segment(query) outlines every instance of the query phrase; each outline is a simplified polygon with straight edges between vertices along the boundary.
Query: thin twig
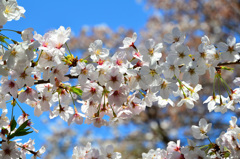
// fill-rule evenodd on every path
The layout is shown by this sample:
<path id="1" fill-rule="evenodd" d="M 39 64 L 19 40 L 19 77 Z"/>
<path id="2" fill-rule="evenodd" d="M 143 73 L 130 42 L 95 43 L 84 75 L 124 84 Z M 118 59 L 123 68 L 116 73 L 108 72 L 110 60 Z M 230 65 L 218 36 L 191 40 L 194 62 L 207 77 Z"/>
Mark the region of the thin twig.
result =
<path id="1" fill-rule="evenodd" d="M 33 83 L 35 84 L 39 84 L 50 83 L 50 80 L 44 81 L 46 80 L 39 80 Z M 77 76 L 73 76 L 69 74 L 65 75 L 65 76 L 70 78 L 71 79 L 75 79 L 79 77 Z"/>
<path id="2" fill-rule="evenodd" d="M 220 63 L 216 66 L 222 66 L 231 65 L 240 64 L 240 60 L 233 62 L 228 62 Z"/>

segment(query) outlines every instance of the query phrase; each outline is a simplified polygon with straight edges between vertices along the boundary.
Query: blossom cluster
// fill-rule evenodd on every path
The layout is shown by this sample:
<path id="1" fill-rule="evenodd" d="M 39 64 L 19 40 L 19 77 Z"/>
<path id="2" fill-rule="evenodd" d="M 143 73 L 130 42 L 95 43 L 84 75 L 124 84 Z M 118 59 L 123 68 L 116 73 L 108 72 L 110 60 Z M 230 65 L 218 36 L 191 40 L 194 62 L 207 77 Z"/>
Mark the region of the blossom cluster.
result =
<path id="1" fill-rule="evenodd" d="M 161 149 L 159 148 L 155 150 L 153 148 L 146 153 L 142 153 L 142 159 L 184 159 L 197 159 L 202 158 L 200 159 L 221 158 L 238 158 L 240 155 L 240 145 L 238 141 L 240 128 L 237 125 L 237 119 L 234 115 L 231 119 L 229 127 L 226 132 L 222 132 L 216 140 L 216 143 L 211 142 L 207 135 L 207 134 L 211 129 L 212 125 L 211 123 L 207 123 L 206 119 L 202 118 L 199 122 L 199 126 L 193 125 L 192 128 L 192 134 L 194 138 L 200 140 L 204 139 L 208 139 L 210 142 L 209 144 L 202 146 L 197 146 L 196 142 L 190 139 L 187 139 L 188 145 L 184 146 L 180 146 L 180 139 L 176 142 L 172 141 L 169 142 L 166 149 Z M 113 147 L 114 146 L 110 145 L 105 148 L 101 148 L 101 152 L 97 149 L 92 148 L 90 142 L 84 147 L 75 147 L 73 151 L 72 159 L 81 158 L 91 159 L 92 158 L 99 159 L 103 158 L 116 159 L 121 159 L 121 154 L 113 151 Z"/>
<path id="2" fill-rule="evenodd" d="M 107 159 L 105 158 L 112 159 L 121 159 L 121 153 L 117 152 L 114 152 L 114 149 L 112 145 L 109 145 L 104 148 L 105 147 L 101 147 L 100 150 L 92 147 L 90 142 L 89 144 L 89 141 L 85 147 L 80 147 L 78 146 L 74 147 L 72 158 L 73 159 L 77 159 L 81 158 L 88 159 Z"/>
<path id="3" fill-rule="evenodd" d="M 237 119 L 235 116 L 233 116 L 228 129 L 227 132 L 222 132 L 218 138 L 216 139 L 216 143 L 212 143 L 207 135 L 207 134 L 210 130 L 212 125 L 211 123 L 208 124 L 206 120 L 203 118 L 199 121 L 199 126 L 192 126 L 192 135 L 193 135 L 195 139 L 203 139 L 208 138 L 210 142 L 208 145 L 201 146 L 197 146 L 195 142 L 190 139 L 186 140 L 188 141 L 188 145 L 186 146 L 180 146 L 180 141 L 179 139 L 176 143 L 172 141 L 169 142 L 167 147 L 166 150 L 162 149 L 159 148 L 155 150 L 151 149 L 148 153 L 143 153 L 142 156 L 143 159 L 159 159 L 163 158 L 170 159 L 181 159 L 183 158 L 188 159 L 203 158 L 201 159 L 214 158 L 238 158 L 240 155 L 240 145 L 238 141 L 239 137 L 239 132 L 240 128 L 236 125 Z"/>
<path id="4" fill-rule="evenodd" d="M 21 18 L 19 17 L 24 17 L 25 9 L 17 4 L 16 0 L 1 0 L 0 3 L 0 26 L 5 25 L 7 21 L 18 20 Z"/>
<path id="5" fill-rule="evenodd" d="M 43 146 L 37 151 L 35 151 L 35 149 L 34 144 L 35 144 L 34 140 L 30 139 L 29 140 L 29 141 L 25 143 L 22 143 L 18 141 L 4 142 L 2 142 L 1 147 L 0 153 L 0 157 L 3 159 L 17 159 L 19 158 L 26 159 L 26 155 L 28 154 L 32 154 L 32 155 L 31 159 L 36 159 L 37 157 L 41 157 L 41 156 L 45 151 L 45 147 Z"/>
<path id="6" fill-rule="evenodd" d="M 104 46 L 101 40 L 97 40 L 90 44 L 88 51 L 90 55 L 84 59 L 80 59 L 72 54 L 68 47 L 67 43 L 71 35 L 71 29 L 62 26 L 58 29 L 50 31 L 43 35 L 38 34 L 32 27 L 21 31 L 13 31 L 22 36 L 22 42 L 16 42 L 3 34 L 8 29 L 1 29 L 0 42 L 0 73 L 1 77 L 0 84 L 0 106 L 2 113 L 0 120 L 2 146 L 1 156 L 7 155 L 14 159 L 21 153 L 15 147 L 22 148 L 21 154 L 23 159 L 26 150 L 36 156 L 44 151 L 44 148 L 34 152 L 33 140 L 29 140 L 27 147 L 22 144 L 10 140 L 16 136 L 27 135 L 31 129 L 37 132 L 33 127 L 27 113 L 21 108 L 20 103 L 25 103 L 34 108 L 34 115 L 39 116 L 44 112 L 49 112 L 50 119 L 58 116 L 69 124 L 75 123 L 82 124 L 84 119 L 87 124 L 93 124 L 97 127 L 129 119 L 155 104 L 162 108 L 168 105 L 179 107 L 184 105 L 191 110 L 199 99 L 198 93 L 202 88 L 198 78 L 208 72 L 213 80 L 213 95 L 203 102 L 208 104 L 208 110 L 224 113 L 229 109 L 235 112 L 236 104 L 240 102 L 239 88 L 240 82 L 238 77 L 233 82 L 239 87 L 232 89 L 221 76 L 221 70 L 231 70 L 233 69 L 222 64 L 229 61 L 234 62 L 240 61 L 240 43 L 236 43 L 236 38 L 232 37 L 227 38 L 227 43 L 221 42 L 216 45 L 212 44 L 206 35 L 201 38 L 202 42 L 195 53 L 185 44 L 186 37 L 178 28 L 174 28 L 171 33 L 165 35 L 162 43 L 157 43 L 152 39 L 148 39 L 143 46 L 137 46 L 137 34 L 124 38 L 122 47 L 116 52 L 112 52 Z M 17 4 L 16 0 L 0 0 L 0 25 L 4 25 L 8 21 L 22 17 L 25 10 Z M 220 136 L 216 143 L 226 143 L 218 145 L 221 153 L 227 147 L 233 156 L 238 155 L 238 151 L 232 152 L 239 145 L 233 140 L 237 138 L 238 127 L 229 130 Z M 169 142 L 167 151 L 159 150 L 148 152 L 152 154 L 157 153 L 163 155 L 177 155 L 191 156 L 186 149 L 173 142 Z M 212 127 L 202 118 L 199 127 L 192 126 L 193 136 L 197 139 L 207 138 L 206 134 Z M 74 149 L 74 155 L 95 155 L 99 157 L 111 152 L 113 156 L 121 156 L 117 153 L 113 153 L 112 147 L 108 147 L 109 152 L 105 150 L 98 151 L 87 146 L 92 153 L 81 154 L 84 148 Z M 8 111 L 6 102 L 11 102 L 12 108 L 12 114 L 15 106 L 20 107 L 22 114 L 16 122 L 13 116 L 10 121 L 6 115 Z M 215 89 L 219 88 L 214 85 L 220 81 L 227 91 L 227 97 L 222 94 L 217 94 Z M 165 62 L 161 54 L 164 48 L 168 55 Z M 67 81 L 76 78 L 77 82 L 74 86 Z M 194 144 L 190 139 L 189 144 L 194 148 Z M 201 155 L 203 151 L 197 151 L 197 154 Z M 231 122 L 236 124 L 234 117 Z M 14 44 L 8 44 L 9 39 Z M 213 148 L 214 155 L 218 155 Z M 105 119 L 107 115 L 109 120 Z M 144 153 L 143 157 L 148 155 Z M 19 127 L 15 128 L 18 123 Z"/>

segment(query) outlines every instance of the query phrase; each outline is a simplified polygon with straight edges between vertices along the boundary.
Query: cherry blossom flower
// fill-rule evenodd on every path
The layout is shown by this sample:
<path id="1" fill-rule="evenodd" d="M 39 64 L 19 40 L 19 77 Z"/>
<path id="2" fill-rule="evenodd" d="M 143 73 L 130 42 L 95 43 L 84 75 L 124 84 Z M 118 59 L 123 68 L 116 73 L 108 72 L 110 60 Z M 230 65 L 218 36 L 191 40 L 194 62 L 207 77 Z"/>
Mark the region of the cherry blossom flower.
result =
<path id="1" fill-rule="evenodd" d="M 98 149 L 92 148 L 91 151 L 86 154 L 86 158 L 92 159 L 96 159 L 100 158 L 100 153 Z"/>
<path id="2" fill-rule="evenodd" d="M 55 83 L 55 78 L 56 78 L 61 81 L 67 81 L 70 79 L 64 75 L 68 72 L 68 66 L 63 64 L 59 64 L 61 65 L 58 65 L 52 69 L 52 72 L 50 74 L 50 83 L 53 84 Z"/>
<path id="3" fill-rule="evenodd" d="M 17 83 L 13 80 L 7 80 L 3 82 L 2 85 L 2 92 L 10 92 L 10 93 L 16 100 L 17 97 L 18 87 Z"/>
<path id="4" fill-rule="evenodd" d="M 72 159 L 76 159 L 83 158 L 87 155 L 87 153 L 91 151 L 92 147 L 91 148 L 91 144 L 89 141 L 85 147 L 76 147 L 78 146 L 74 147 L 72 158 Z"/>
<path id="5" fill-rule="evenodd" d="M 161 65 L 163 72 L 165 78 L 171 78 L 175 75 L 177 77 L 179 77 L 180 71 L 177 64 L 176 65 L 176 60 L 174 59 L 177 59 L 173 56 L 169 56 L 165 59 L 167 60 Z"/>
<path id="6" fill-rule="evenodd" d="M 214 110 L 215 112 L 219 112 L 223 113 L 227 112 L 228 109 L 230 109 L 234 111 L 235 109 L 234 104 L 235 104 L 233 100 L 228 99 L 230 98 L 225 98 L 224 96 L 220 95 L 216 95 L 214 99 L 212 96 L 211 96 L 207 98 L 204 102 L 204 103 L 208 103 L 208 108 L 209 112 L 212 112 Z"/>
<path id="7" fill-rule="evenodd" d="M 21 116 L 20 115 L 17 121 L 18 124 L 21 125 L 26 121 L 28 120 L 28 117 L 30 115 L 24 112 L 23 113 Z"/>
<path id="8" fill-rule="evenodd" d="M 159 148 L 155 150 L 152 149 L 148 151 L 150 152 L 146 153 L 142 153 L 142 159 L 158 159 L 167 158 L 167 151 L 166 150 L 162 150 Z"/>
<path id="9" fill-rule="evenodd" d="M 27 99 L 25 103 L 29 105 L 34 108 L 34 115 L 38 117 L 44 112 L 41 110 L 41 108 L 40 101 L 32 101 Z"/>
<path id="10" fill-rule="evenodd" d="M 78 80 L 80 84 L 80 85 L 84 85 L 88 79 L 88 78 L 94 80 L 94 76 L 95 76 L 94 72 L 95 68 L 92 64 L 87 64 L 84 62 L 82 62 L 78 61 L 77 66 L 72 68 L 70 71 L 70 74 L 74 76 L 77 75 L 78 75 Z"/>
<path id="11" fill-rule="evenodd" d="M 186 46 L 181 44 L 177 44 L 170 52 L 170 55 L 168 56 L 174 56 L 171 58 L 175 58 L 176 62 L 177 65 L 181 65 L 183 64 L 187 65 L 188 63 L 192 61 L 192 60 L 189 56 L 190 52 L 190 49 Z"/>
<path id="12" fill-rule="evenodd" d="M 63 47 L 64 45 L 69 39 L 71 33 L 71 29 L 69 26 L 66 30 L 63 26 L 60 26 L 59 29 L 52 31 L 49 38 L 49 42 L 48 46 L 50 47 L 52 52 L 61 59 L 61 58 L 64 54 L 65 52 L 65 48 Z"/>
<path id="13" fill-rule="evenodd" d="M 123 74 L 126 72 L 128 67 L 129 63 L 127 60 L 127 59 L 126 55 L 127 56 L 126 52 L 116 52 L 112 57 L 111 59 L 112 61 L 113 66 L 115 66 L 119 68 L 119 72 Z"/>
<path id="14" fill-rule="evenodd" d="M 20 93 L 18 97 L 18 100 L 22 103 L 26 101 L 28 99 L 34 101 L 36 101 L 38 97 L 37 91 L 29 87 L 27 87 L 27 89 L 23 92 Z"/>
<path id="15" fill-rule="evenodd" d="M 33 40 L 33 33 L 31 33 L 35 30 L 32 28 L 28 28 L 24 30 L 21 32 L 21 37 L 23 41 L 29 41 Z"/>
<path id="16" fill-rule="evenodd" d="M 184 104 L 186 104 L 186 107 L 190 109 L 192 109 L 194 106 L 195 99 L 194 99 L 190 97 L 186 97 L 182 98 L 178 103 L 177 106 L 179 107 L 183 105 Z"/>
<path id="17" fill-rule="evenodd" d="M 132 38 L 128 37 L 124 38 L 123 42 L 123 46 L 118 48 L 122 49 L 125 49 L 131 47 L 135 47 L 134 44 L 137 38 L 137 35 L 134 31 Z"/>
<path id="18" fill-rule="evenodd" d="M 73 122 L 79 125 L 81 125 L 83 122 L 83 117 L 85 117 L 83 114 L 76 112 L 71 116 L 70 117 L 68 120 L 68 125 L 69 125 Z"/>
<path id="19" fill-rule="evenodd" d="M 34 140 L 30 139 L 25 143 L 23 145 L 22 143 L 18 143 L 19 147 L 21 147 L 21 152 L 20 150 L 21 154 L 21 158 L 26 159 L 26 154 L 31 154 L 29 151 L 29 150 L 34 151 L 35 151 L 35 149 L 33 145 L 35 144 Z"/>
<path id="20" fill-rule="evenodd" d="M 176 83 L 167 81 L 168 80 L 163 79 L 159 82 L 159 86 L 154 86 L 152 90 L 154 91 L 152 92 L 156 92 L 160 91 L 160 96 L 165 99 L 168 99 L 170 95 L 170 93 L 171 95 L 173 91 L 177 91 L 178 87 Z"/>
<path id="21" fill-rule="evenodd" d="M 89 52 L 92 53 L 90 57 L 93 61 L 93 62 L 97 62 L 99 59 L 104 60 L 109 54 L 109 50 L 104 48 L 102 48 L 102 44 L 103 45 L 101 40 L 98 40 L 94 41 L 94 43 L 91 43 L 88 49 Z"/>
<path id="22" fill-rule="evenodd" d="M 3 0 L 1 1 L 0 10 L 0 25 L 4 25 L 7 21 L 12 21 L 13 19 L 15 20 L 19 20 L 20 17 L 24 17 L 25 9 L 17 4 L 16 0 L 12 0 L 6 1 L 8 0 Z"/>
<path id="23" fill-rule="evenodd" d="M 222 59 L 224 59 L 226 61 L 230 60 L 231 61 L 235 61 L 239 59 L 240 57 L 239 55 L 240 51 L 240 43 L 237 43 L 236 45 L 236 38 L 231 36 L 227 38 L 227 44 L 222 42 L 221 42 L 217 45 L 219 49 L 221 52 Z"/>
<path id="24" fill-rule="evenodd" d="M 197 158 L 201 158 L 205 159 L 206 157 L 206 156 L 205 152 L 201 150 L 197 147 L 196 148 L 196 143 L 193 141 L 189 139 L 187 139 L 188 142 L 188 146 L 181 148 L 181 151 L 183 155 L 184 153 L 184 158 L 188 159 Z"/>
<path id="25" fill-rule="evenodd" d="M 2 109 L 2 113 L 0 117 L 0 127 L 5 127 L 9 125 L 10 123 L 10 121 L 6 115 L 7 115 L 8 111 L 8 109 Z"/>
<path id="26" fill-rule="evenodd" d="M 8 94 L 6 94 L 7 92 L 4 93 L 2 90 L 1 86 L 0 88 L 0 108 L 5 109 L 6 109 L 6 101 L 7 101 L 11 99 L 11 96 Z"/>
<path id="27" fill-rule="evenodd" d="M 41 155 L 46 151 L 46 149 L 43 145 L 31 158 L 32 159 L 37 159 L 35 158 L 40 157 L 41 159 Z"/>
<path id="28" fill-rule="evenodd" d="M 161 78 L 160 77 L 161 72 L 162 74 L 162 70 L 160 66 L 155 63 L 154 65 L 146 66 L 142 66 L 142 67 L 140 71 L 141 75 L 144 76 L 147 84 L 154 86 L 158 84 Z"/>
<path id="29" fill-rule="evenodd" d="M 41 99 L 40 97 L 40 101 L 39 105 L 41 106 L 41 111 L 46 111 L 50 110 L 50 106 L 52 105 L 52 93 L 46 89 L 44 89 L 41 93 L 40 91 L 41 96 L 40 94 Z"/>
<path id="30" fill-rule="evenodd" d="M 174 159 L 181 159 L 182 157 L 182 155 L 180 149 L 181 149 L 180 144 L 180 140 L 178 140 L 177 143 L 176 143 L 172 141 L 169 142 L 167 148 L 168 155 L 169 157 L 167 158 Z"/>
<path id="31" fill-rule="evenodd" d="M 33 68 L 31 67 L 27 67 L 26 69 L 20 68 L 16 68 L 15 70 L 15 74 L 12 76 L 14 77 L 18 80 L 16 82 L 20 88 L 24 86 L 25 84 L 30 87 L 34 85 L 34 80 L 31 76 L 32 71 L 33 73 Z"/>
<path id="32" fill-rule="evenodd" d="M 128 92 L 129 90 L 127 86 L 125 85 L 121 86 L 118 90 L 112 90 L 109 94 L 108 100 L 110 105 L 115 104 L 116 106 L 120 106 L 126 101 Z"/>
<path id="33" fill-rule="evenodd" d="M 106 158 L 109 159 L 121 159 L 121 154 L 118 152 L 114 152 L 114 149 L 112 145 L 109 145 L 105 148 L 101 148 L 101 150 L 102 156 L 101 154 L 102 159 Z"/>
<path id="34" fill-rule="evenodd" d="M 10 49 L 6 51 L 2 58 L 2 59 L 7 61 L 7 64 L 8 68 L 12 68 L 16 67 L 19 63 L 21 64 L 25 64 L 28 58 L 27 59 L 27 55 L 24 48 L 23 49 L 22 45 L 13 45 Z"/>
<path id="35" fill-rule="evenodd" d="M 173 107 L 175 106 L 174 102 L 170 99 L 169 98 L 165 99 L 164 99 L 160 96 L 158 96 L 158 106 L 161 108 L 167 107 L 165 106 L 169 104 Z"/>
<path id="36" fill-rule="evenodd" d="M 128 79 L 128 85 L 131 90 L 138 90 L 140 89 L 147 90 L 149 86 L 148 85 L 146 82 L 145 77 L 142 75 L 141 74 L 138 70 L 127 70 L 127 76 L 126 76 Z"/>
<path id="37" fill-rule="evenodd" d="M 67 122 L 69 120 L 70 116 L 70 115 L 74 114 L 73 108 L 67 105 L 59 105 L 55 107 L 54 108 L 54 109 L 50 115 L 50 119 L 57 117 L 59 115 L 63 120 Z"/>
<path id="38" fill-rule="evenodd" d="M 159 60 L 160 60 L 161 56 L 162 58 L 162 53 L 159 51 L 163 48 L 163 44 L 161 43 L 159 43 L 155 45 L 155 41 L 152 39 L 150 39 L 145 42 L 145 47 L 141 52 L 141 53 L 143 56 L 143 61 L 150 62 L 150 64 L 153 64 Z"/>
<path id="39" fill-rule="evenodd" d="M 164 35 L 164 40 L 163 38 L 164 42 L 171 44 L 174 43 L 178 43 L 182 44 L 183 43 L 185 39 L 185 35 L 178 29 L 180 28 L 175 27 L 174 29 L 173 27 L 172 33 L 169 33 Z"/>
<path id="40" fill-rule="evenodd" d="M 1 146 L 2 151 L 1 149 L 0 152 L 0 157 L 3 159 L 15 159 L 19 158 L 20 154 L 20 153 L 16 148 L 16 142 L 12 141 L 13 142 L 3 142 Z"/>
<path id="41" fill-rule="evenodd" d="M 106 85 L 107 87 L 111 87 L 112 89 L 117 90 L 119 88 L 123 81 L 123 75 L 119 72 L 119 68 L 117 67 L 113 67 L 107 72 L 106 77 L 106 81 L 107 81 Z"/>
<path id="42" fill-rule="evenodd" d="M 81 97 L 84 101 L 87 100 L 91 100 L 101 102 L 103 88 L 96 83 L 86 83 L 83 89 L 83 95 Z"/>
<path id="43" fill-rule="evenodd" d="M 128 105 L 130 109 L 135 115 L 140 113 L 141 112 L 145 110 L 146 106 L 144 102 L 140 99 L 136 97 L 136 95 L 138 92 L 138 91 L 136 92 L 132 95 L 129 97 L 127 98 L 129 98 L 128 103 Z"/>
<path id="44" fill-rule="evenodd" d="M 212 126 L 212 125 L 211 123 L 207 124 L 207 122 L 203 117 L 201 120 L 200 118 L 199 125 L 200 126 L 196 126 L 194 125 L 191 127 L 192 133 L 194 137 L 194 138 L 199 139 L 203 139 L 208 138 L 207 134 L 210 130 Z"/>

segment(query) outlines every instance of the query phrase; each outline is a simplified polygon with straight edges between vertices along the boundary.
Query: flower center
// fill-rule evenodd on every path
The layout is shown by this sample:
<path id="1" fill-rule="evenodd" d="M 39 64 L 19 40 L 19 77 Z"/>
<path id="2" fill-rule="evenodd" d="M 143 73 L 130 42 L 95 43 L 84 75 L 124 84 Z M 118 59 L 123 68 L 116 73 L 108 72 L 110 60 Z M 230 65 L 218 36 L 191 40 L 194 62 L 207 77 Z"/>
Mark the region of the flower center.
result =
<path id="1" fill-rule="evenodd" d="M 185 56 L 183 52 L 178 54 L 180 55 L 179 56 L 180 58 L 184 58 Z"/>
<path id="2" fill-rule="evenodd" d="M 151 69 L 150 71 L 150 75 L 153 76 L 156 74 L 157 74 L 155 70 Z"/>
<path id="3" fill-rule="evenodd" d="M 117 65 L 121 66 L 123 62 L 121 59 L 118 59 L 116 62 Z"/>
<path id="4" fill-rule="evenodd" d="M 4 150 L 4 152 L 5 154 L 10 156 L 11 154 L 11 149 L 8 148 Z"/>
<path id="5" fill-rule="evenodd" d="M 111 80 L 113 83 L 118 81 L 117 78 L 117 76 L 111 76 Z"/>
<path id="6" fill-rule="evenodd" d="M 17 50 L 16 52 L 14 48 L 11 52 L 12 57 L 13 56 L 16 56 L 17 52 Z"/>
<path id="7" fill-rule="evenodd" d="M 113 96 L 118 96 L 119 95 L 119 91 L 115 90 L 117 91 L 114 91 Z"/>
<path id="8" fill-rule="evenodd" d="M 63 45 L 59 43 L 56 45 L 57 50 L 58 49 L 62 48 Z"/>
<path id="9" fill-rule="evenodd" d="M 8 6 L 6 6 L 6 8 L 4 12 L 6 14 L 12 13 L 11 12 L 10 7 Z"/>
<path id="10" fill-rule="evenodd" d="M 85 68 L 81 70 L 81 74 L 87 75 L 88 71 L 86 68 Z"/>
<path id="11" fill-rule="evenodd" d="M 234 50 L 235 52 L 234 47 L 235 46 L 230 47 L 232 46 L 229 46 L 227 52 L 228 50 L 231 54 Z"/>
<path id="12" fill-rule="evenodd" d="M 100 49 L 99 49 L 97 50 L 96 50 L 95 54 L 100 55 L 101 53 L 100 54 Z"/>
<path id="13" fill-rule="evenodd" d="M 192 75 L 195 74 L 195 69 L 190 68 L 188 72 Z"/>
<path id="14" fill-rule="evenodd" d="M 104 60 L 100 59 L 99 60 L 97 63 L 100 65 L 102 65 L 104 62 Z"/>
<path id="15" fill-rule="evenodd" d="M 11 81 L 9 84 L 10 89 L 11 88 L 15 87 L 15 83 Z"/>
<path id="16" fill-rule="evenodd" d="M 153 49 L 149 49 L 149 51 L 148 49 L 149 55 L 153 56 L 154 50 Z"/>
<path id="17" fill-rule="evenodd" d="M 173 71 L 174 69 L 175 71 L 175 67 L 176 66 L 172 65 L 168 68 Z"/>
<path id="18" fill-rule="evenodd" d="M 24 79 L 28 76 L 25 72 L 25 71 L 23 73 L 22 72 L 20 76 L 23 80 Z"/>
<path id="19" fill-rule="evenodd" d="M 161 85 L 161 89 L 165 89 L 167 86 L 167 84 L 164 80 L 163 83 Z"/>
<path id="20" fill-rule="evenodd" d="M 91 87 L 90 92 L 93 94 L 97 93 L 96 92 L 96 88 Z"/>
<path id="21" fill-rule="evenodd" d="M 205 59 L 206 57 L 206 53 L 205 52 L 201 52 L 200 55 L 201 58 Z"/>
<path id="22" fill-rule="evenodd" d="M 202 134 L 206 134 L 206 132 L 201 128 L 200 127 L 200 131 Z"/>

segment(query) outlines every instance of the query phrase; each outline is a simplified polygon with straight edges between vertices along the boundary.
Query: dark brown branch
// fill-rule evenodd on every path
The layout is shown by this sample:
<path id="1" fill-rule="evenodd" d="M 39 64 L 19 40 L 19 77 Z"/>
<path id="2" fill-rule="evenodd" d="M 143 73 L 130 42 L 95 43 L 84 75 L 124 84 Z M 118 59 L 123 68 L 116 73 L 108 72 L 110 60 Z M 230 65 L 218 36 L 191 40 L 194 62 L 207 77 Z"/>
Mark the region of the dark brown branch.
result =
<path id="1" fill-rule="evenodd" d="M 240 64 L 240 60 L 234 62 L 230 62 L 220 63 L 216 66 L 222 66 L 231 65 Z M 39 80 L 34 83 L 35 84 L 39 84 L 50 83 L 50 80 L 45 81 L 43 80 Z M 79 77 L 77 76 L 73 76 L 69 74 L 64 76 L 71 78 L 69 79 L 75 79 Z"/>
<path id="2" fill-rule="evenodd" d="M 36 85 L 37 84 L 41 84 L 50 83 L 50 80 L 44 81 L 46 80 L 39 80 L 33 83 Z M 77 76 L 73 76 L 69 74 L 64 76 L 71 78 L 69 79 L 75 79 L 79 77 Z"/>
<path id="3" fill-rule="evenodd" d="M 240 64 L 240 60 L 234 62 L 230 62 L 220 63 L 216 66 L 222 66 L 231 65 Z"/>

